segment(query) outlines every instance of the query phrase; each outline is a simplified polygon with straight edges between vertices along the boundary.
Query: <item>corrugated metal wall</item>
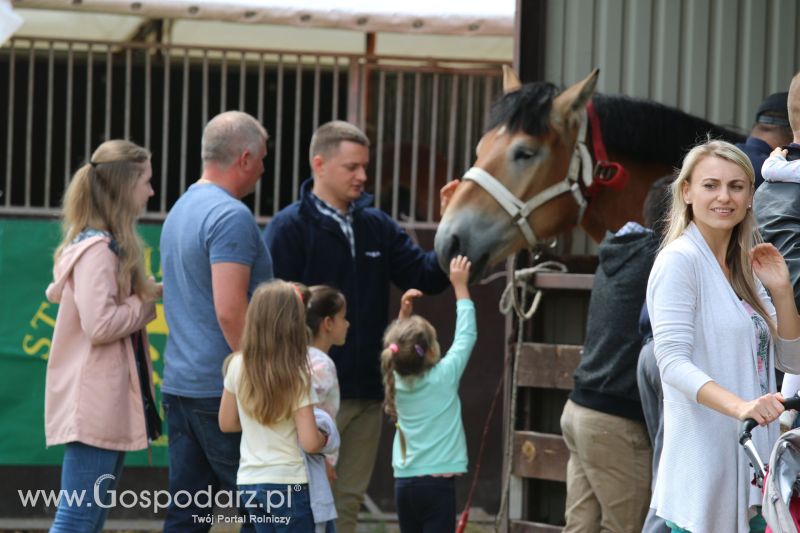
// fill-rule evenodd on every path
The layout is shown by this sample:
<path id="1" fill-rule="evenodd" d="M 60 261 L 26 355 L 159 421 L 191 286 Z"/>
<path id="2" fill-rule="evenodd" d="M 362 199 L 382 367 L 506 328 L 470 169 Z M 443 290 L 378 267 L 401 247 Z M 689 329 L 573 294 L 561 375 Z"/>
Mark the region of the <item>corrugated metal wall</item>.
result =
<path id="1" fill-rule="evenodd" d="M 716 123 L 748 131 L 751 126 L 758 103 L 769 93 L 787 90 L 792 75 L 800 69 L 800 0 L 550 0 L 547 5 L 547 29 L 545 59 L 545 80 L 564 86 L 580 81 L 595 67 L 600 67 L 598 91 L 649 98 L 708 119 Z M 571 249 L 572 253 L 595 253 L 596 249 L 583 232 L 574 232 Z"/>
<path id="2" fill-rule="evenodd" d="M 746 133 L 751 128 L 758 103 L 769 93 L 787 90 L 793 74 L 800 68 L 800 0 L 546 0 L 542 78 L 565 87 L 583 79 L 596 67 L 600 69 L 598 91 L 651 99 Z M 519 532 L 559 531 L 564 517 L 565 485 L 559 475 L 534 468 L 535 456 L 527 457 L 520 443 L 530 444 L 538 440 L 538 453 L 547 448 L 551 467 L 559 456 L 565 464 L 565 446 L 556 446 L 560 415 L 568 392 L 555 385 L 521 385 L 513 425 L 517 460 L 514 464 L 508 517 L 516 521 L 510 531 Z M 583 345 L 589 292 L 548 290 L 538 314 L 526 325 L 525 341 Z M 561 238 L 555 253 L 569 256 L 571 272 L 590 272 L 591 263 L 573 255 L 597 253 L 597 247 L 583 230 L 576 230 Z M 525 50 L 517 50 L 520 64 L 530 63 L 520 56 L 530 54 L 538 61 L 538 52 L 529 42 Z M 532 367 L 548 364 L 551 371 L 556 363 L 534 358 L 529 344 L 528 361 Z M 527 3 L 532 14 L 540 7 L 535 0 L 518 0 L 518 5 Z M 542 64 L 530 69 L 540 72 Z M 511 410 L 506 404 L 507 421 Z"/>

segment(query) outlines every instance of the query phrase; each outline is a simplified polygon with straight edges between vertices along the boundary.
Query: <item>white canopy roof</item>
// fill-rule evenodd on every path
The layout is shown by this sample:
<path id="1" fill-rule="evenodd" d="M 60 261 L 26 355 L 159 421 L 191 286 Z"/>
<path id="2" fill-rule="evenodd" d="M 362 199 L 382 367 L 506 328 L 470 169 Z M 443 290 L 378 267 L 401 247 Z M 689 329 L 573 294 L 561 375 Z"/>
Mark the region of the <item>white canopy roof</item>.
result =
<path id="1" fill-rule="evenodd" d="M 366 32 L 398 32 L 408 34 L 470 35 L 511 37 L 513 33 L 515 0 L 369 0 L 339 0 L 335 2 L 319 0 L 12 0 L 15 8 L 33 8 L 133 15 L 151 18 L 168 18 L 221 21 L 356 30 Z"/>
<path id="2" fill-rule="evenodd" d="M 0 45 L 21 26 L 23 21 L 11 8 L 11 7 L 7 0 L 0 0 Z"/>

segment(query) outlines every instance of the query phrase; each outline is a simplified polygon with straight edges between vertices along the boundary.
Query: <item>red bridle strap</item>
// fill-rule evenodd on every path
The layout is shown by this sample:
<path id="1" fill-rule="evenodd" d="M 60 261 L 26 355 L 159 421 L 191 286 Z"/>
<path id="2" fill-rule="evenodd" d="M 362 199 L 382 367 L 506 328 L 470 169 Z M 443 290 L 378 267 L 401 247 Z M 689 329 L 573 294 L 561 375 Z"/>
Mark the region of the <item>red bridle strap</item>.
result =
<path id="1" fill-rule="evenodd" d="M 598 193 L 601 188 L 610 188 L 614 190 L 622 190 L 627 184 L 629 179 L 629 175 L 627 171 L 620 163 L 609 161 L 605 146 L 603 142 L 599 116 L 597 114 L 592 101 L 590 99 L 586 107 L 588 119 L 591 131 L 592 143 L 592 149 L 595 161 L 595 166 L 592 178 L 592 183 L 586 191 L 586 196 L 591 197 Z"/>

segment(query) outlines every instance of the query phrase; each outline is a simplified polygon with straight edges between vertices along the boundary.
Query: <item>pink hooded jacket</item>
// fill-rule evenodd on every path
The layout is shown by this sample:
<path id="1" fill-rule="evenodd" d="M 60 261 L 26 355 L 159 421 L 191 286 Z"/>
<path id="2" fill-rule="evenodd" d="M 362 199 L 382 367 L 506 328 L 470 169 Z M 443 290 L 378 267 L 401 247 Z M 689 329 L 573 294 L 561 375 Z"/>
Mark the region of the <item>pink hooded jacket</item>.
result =
<path id="1" fill-rule="evenodd" d="M 118 256 L 110 249 L 108 237 L 94 236 L 69 246 L 63 251 L 54 269 L 54 282 L 46 289 L 47 299 L 60 305 L 57 316 L 47 368 L 45 400 L 45 432 L 47 446 L 77 441 L 109 450 L 126 451 L 145 449 L 148 443 L 143 404 L 131 336 L 136 331 L 141 329 L 156 316 L 154 302 L 144 303 L 136 294 L 120 300 L 116 276 L 119 264 Z M 149 344 L 144 333 L 145 354 L 149 354 Z M 152 375 L 149 355 L 147 371 Z"/>

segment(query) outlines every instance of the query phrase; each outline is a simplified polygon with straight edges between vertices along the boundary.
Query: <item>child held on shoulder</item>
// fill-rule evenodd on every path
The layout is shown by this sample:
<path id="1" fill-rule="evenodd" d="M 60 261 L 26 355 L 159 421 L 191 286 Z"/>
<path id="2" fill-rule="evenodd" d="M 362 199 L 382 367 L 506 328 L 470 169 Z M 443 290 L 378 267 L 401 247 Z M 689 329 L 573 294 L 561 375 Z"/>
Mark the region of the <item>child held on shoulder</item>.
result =
<path id="1" fill-rule="evenodd" d="M 305 321 L 305 307 L 297 287 L 284 281 L 276 280 L 259 286 L 254 293 L 247 311 L 240 351 L 229 356 L 224 365 L 224 389 L 219 412 L 219 425 L 223 432 L 242 432 L 237 483 L 248 511 L 250 521 L 258 532 L 289 531 L 315 531 L 315 526 L 311 508 L 313 503 L 309 487 L 309 478 L 302 453 L 318 453 L 327 451 L 329 436 L 318 428 L 313 405 L 318 401 L 311 384 L 307 352 L 307 333 Z"/>
<path id="2" fill-rule="evenodd" d="M 793 136 L 793 141 L 790 145 L 776 147 L 762 166 L 762 174 L 766 182 L 781 182 L 800 183 L 800 72 L 793 77 L 788 94 L 788 118 Z"/>
<path id="3" fill-rule="evenodd" d="M 422 295 L 420 291 L 412 289 L 403 294 L 399 316 L 387 329 L 384 336 L 384 349 L 381 356 L 385 388 L 385 410 L 395 422 L 397 430 L 394 439 L 392 461 L 395 480 L 395 498 L 401 532 L 438 531 L 455 531 L 455 476 L 467 472 L 467 452 L 458 391 L 459 384 L 477 337 L 475 309 L 468 290 L 470 263 L 466 257 L 458 256 L 450 262 L 450 279 L 455 292 L 457 316 L 454 340 L 446 355 L 442 358 L 434 327 L 419 315 L 412 315 L 413 299 Z"/>
<path id="4" fill-rule="evenodd" d="M 761 168 L 761 174 L 767 182 L 774 183 L 778 182 L 787 183 L 800 183 L 800 147 L 794 143 L 788 146 L 779 146 L 773 150 Z M 780 392 L 786 399 L 800 392 L 800 375 L 794 374 L 786 374 L 783 379 L 783 385 Z M 784 411 L 781 415 L 781 426 L 785 428 L 797 428 L 796 411 Z M 793 109 L 790 105 L 789 114 L 790 123 L 793 117 L 795 123 L 800 122 L 800 118 L 794 109 L 800 109 L 800 104 L 795 104 Z M 793 91 L 790 90 L 790 98 Z"/>
<path id="5" fill-rule="evenodd" d="M 774 149 L 762 166 L 762 175 L 766 182 L 774 183 L 779 182 L 800 184 L 800 145 L 798 145 L 798 126 L 800 126 L 800 102 L 798 98 L 800 94 L 796 89 L 795 80 L 800 79 L 796 76 L 789 91 L 789 119 L 794 135 L 794 142 L 788 146 L 779 146 Z M 786 399 L 800 392 L 800 375 L 786 373 L 784 377 L 781 392 Z M 797 411 L 784 411 L 780 418 L 782 428 L 798 428 Z"/>
<path id="6" fill-rule="evenodd" d="M 776 147 L 771 153 L 769 158 L 765 162 L 762 167 L 762 175 L 767 182 L 779 182 L 800 183 L 800 148 L 791 147 L 793 152 L 793 158 L 789 158 L 789 150 L 785 147 Z"/>

